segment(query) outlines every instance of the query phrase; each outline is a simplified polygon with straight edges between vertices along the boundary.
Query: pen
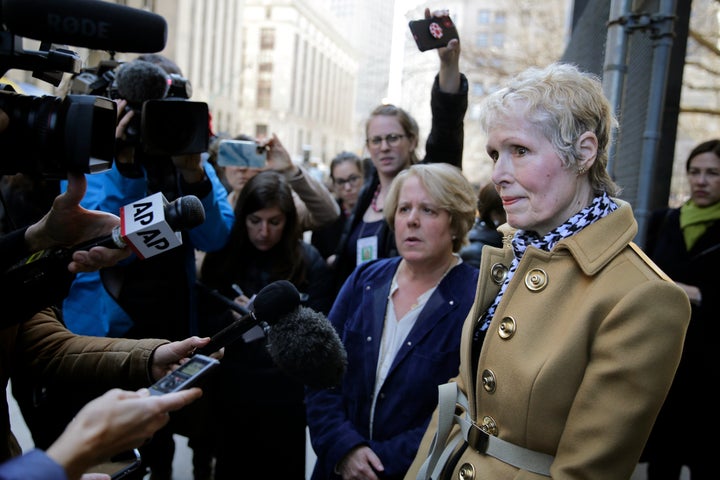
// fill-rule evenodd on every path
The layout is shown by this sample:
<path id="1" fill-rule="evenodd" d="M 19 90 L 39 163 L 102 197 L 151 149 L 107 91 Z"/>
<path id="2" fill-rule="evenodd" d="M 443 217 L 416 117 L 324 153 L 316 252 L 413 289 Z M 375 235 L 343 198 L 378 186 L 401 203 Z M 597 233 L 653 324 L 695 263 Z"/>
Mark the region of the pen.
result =
<path id="1" fill-rule="evenodd" d="M 234 282 L 231 286 L 231 287 L 235 292 L 238 296 L 243 296 L 244 294 L 243 290 L 235 283 Z"/>

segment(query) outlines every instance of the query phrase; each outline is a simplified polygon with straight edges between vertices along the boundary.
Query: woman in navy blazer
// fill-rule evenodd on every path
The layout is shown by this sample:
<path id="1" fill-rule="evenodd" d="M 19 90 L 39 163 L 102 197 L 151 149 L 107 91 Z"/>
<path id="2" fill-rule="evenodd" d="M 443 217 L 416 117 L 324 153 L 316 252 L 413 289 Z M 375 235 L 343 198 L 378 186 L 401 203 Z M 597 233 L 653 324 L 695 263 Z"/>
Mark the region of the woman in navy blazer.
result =
<path id="1" fill-rule="evenodd" d="M 342 384 L 334 389 L 306 389 L 306 407 L 312 445 L 317 457 L 312 479 L 350 478 L 385 479 L 402 478 L 415 455 L 438 399 L 438 386 L 458 373 L 461 330 L 474 298 L 478 272 L 476 268 L 462 261 L 457 253 L 466 242 L 466 236 L 474 221 L 475 197 L 473 188 L 457 168 L 446 164 L 417 164 L 400 173 L 392 185 L 385 203 L 385 219 L 394 231 L 400 256 L 361 263 L 344 284 L 329 314 L 329 319 L 337 330 L 347 351 L 348 365 Z"/>

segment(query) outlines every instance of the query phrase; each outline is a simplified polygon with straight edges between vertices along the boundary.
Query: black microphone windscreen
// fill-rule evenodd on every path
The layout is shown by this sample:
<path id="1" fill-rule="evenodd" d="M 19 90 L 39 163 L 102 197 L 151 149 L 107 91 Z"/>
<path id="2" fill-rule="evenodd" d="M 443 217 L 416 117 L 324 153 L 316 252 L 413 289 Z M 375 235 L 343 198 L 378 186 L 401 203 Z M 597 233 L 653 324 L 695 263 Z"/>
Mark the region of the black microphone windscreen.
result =
<path id="1" fill-rule="evenodd" d="M 260 290 L 253 302 L 253 310 L 257 319 L 272 326 L 284 316 L 294 311 L 300 304 L 300 296 L 295 286 L 290 282 L 286 280 L 280 280 L 271 283 Z"/>
<path id="2" fill-rule="evenodd" d="M 165 219 L 169 226 L 175 231 L 191 229 L 201 224 L 205 221 L 205 211 L 202 203 L 200 199 L 193 195 L 187 195 L 178 198 L 164 206 Z"/>
<path id="3" fill-rule="evenodd" d="M 15 35 L 52 43 L 69 45 L 91 49 L 118 52 L 153 53 L 163 50 L 166 44 L 168 27 L 164 18 L 160 15 L 135 8 L 100 0 L 3 0 L 0 9 L 2 13 L 2 21 L 6 28 Z"/>
<path id="4" fill-rule="evenodd" d="M 146 101 L 151 100 L 155 100 L 164 98 L 168 90 L 168 77 L 164 70 L 156 64 L 143 60 L 135 60 L 122 64 L 117 70 L 115 77 L 115 84 L 120 97 L 127 100 L 129 104 L 137 108 Z"/>
<path id="5" fill-rule="evenodd" d="M 301 305 L 299 308 L 283 318 L 270 328 L 268 334 L 268 350 L 273 361 L 284 373 L 308 386 L 315 388 L 328 388 L 338 386 L 345 372 L 347 364 L 347 353 L 335 329 L 323 314 Z"/>

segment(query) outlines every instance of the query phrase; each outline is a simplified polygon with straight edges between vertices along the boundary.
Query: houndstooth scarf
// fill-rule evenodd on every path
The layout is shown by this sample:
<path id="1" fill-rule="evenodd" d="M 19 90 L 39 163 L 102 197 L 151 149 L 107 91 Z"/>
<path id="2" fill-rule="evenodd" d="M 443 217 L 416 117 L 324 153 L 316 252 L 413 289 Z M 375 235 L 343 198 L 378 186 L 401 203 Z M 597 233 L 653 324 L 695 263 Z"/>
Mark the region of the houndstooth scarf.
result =
<path id="1" fill-rule="evenodd" d="M 481 327 L 476 330 L 476 339 L 481 331 L 487 330 L 497 307 L 526 250 L 530 246 L 546 251 L 551 251 L 560 240 L 570 237 L 618 208 L 617 204 L 604 192 L 602 195 L 595 197 L 590 205 L 579 212 L 564 223 L 543 237 L 539 237 L 535 232 L 522 230 L 518 230 L 511 241 L 513 249 L 514 257 L 507 275 L 495 300 L 485 313 L 482 320 L 477 323 Z"/>

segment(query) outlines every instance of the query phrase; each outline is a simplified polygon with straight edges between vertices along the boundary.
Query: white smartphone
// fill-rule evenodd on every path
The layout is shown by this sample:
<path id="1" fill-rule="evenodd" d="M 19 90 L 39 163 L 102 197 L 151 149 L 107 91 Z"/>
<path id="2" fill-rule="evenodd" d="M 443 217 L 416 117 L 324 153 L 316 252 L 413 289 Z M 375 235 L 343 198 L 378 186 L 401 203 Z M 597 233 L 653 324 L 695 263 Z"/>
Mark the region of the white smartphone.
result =
<path id="1" fill-rule="evenodd" d="M 252 141 L 230 140 L 222 140 L 219 145 L 217 163 L 221 166 L 233 166 L 259 168 L 265 167 L 267 159 L 267 153 L 265 149 L 259 147 L 257 143 Z"/>

